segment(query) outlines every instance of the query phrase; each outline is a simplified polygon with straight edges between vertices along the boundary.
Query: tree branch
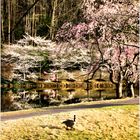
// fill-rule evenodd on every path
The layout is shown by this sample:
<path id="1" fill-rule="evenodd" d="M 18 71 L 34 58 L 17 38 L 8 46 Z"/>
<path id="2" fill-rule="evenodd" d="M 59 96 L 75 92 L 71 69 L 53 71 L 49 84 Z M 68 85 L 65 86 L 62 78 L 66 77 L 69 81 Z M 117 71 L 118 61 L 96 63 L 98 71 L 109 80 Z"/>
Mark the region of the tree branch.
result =
<path id="1" fill-rule="evenodd" d="M 39 0 L 36 0 L 26 11 L 20 18 L 17 22 L 13 28 L 10 32 L 11 33 L 7 33 L 11 35 L 12 33 L 17 27 L 20 23 L 21 21 L 28 13 L 36 4 Z"/>

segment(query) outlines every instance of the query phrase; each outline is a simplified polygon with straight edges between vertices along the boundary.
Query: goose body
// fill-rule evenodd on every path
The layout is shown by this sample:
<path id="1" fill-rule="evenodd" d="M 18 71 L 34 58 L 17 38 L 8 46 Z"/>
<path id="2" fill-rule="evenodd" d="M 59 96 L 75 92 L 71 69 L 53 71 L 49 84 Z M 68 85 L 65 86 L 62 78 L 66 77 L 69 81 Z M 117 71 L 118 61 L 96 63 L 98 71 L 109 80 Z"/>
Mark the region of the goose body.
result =
<path id="1" fill-rule="evenodd" d="M 74 115 L 74 119 L 73 120 L 67 119 L 68 120 L 61 122 L 67 126 L 68 129 L 68 127 L 73 128 L 75 122 L 76 116 L 77 115 Z"/>

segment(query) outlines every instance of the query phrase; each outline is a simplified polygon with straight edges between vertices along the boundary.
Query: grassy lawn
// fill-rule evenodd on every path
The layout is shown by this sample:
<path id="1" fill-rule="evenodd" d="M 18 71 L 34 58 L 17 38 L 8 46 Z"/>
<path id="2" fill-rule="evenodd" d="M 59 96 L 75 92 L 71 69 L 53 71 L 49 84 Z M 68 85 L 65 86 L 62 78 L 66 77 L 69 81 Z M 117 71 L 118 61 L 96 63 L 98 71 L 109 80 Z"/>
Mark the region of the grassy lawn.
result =
<path id="1" fill-rule="evenodd" d="M 138 105 L 124 105 L 126 106 L 107 107 L 95 109 L 87 109 L 68 112 L 55 114 L 51 115 L 46 115 L 29 118 L 14 120 L 1 122 L 1 140 L 138 140 Z M 74 113 L 76 116 L 76 123 L 73 130 L 66 130 L 65 127 L 61 122 L 69 118 L 73 119 L 73 118 Z"/>

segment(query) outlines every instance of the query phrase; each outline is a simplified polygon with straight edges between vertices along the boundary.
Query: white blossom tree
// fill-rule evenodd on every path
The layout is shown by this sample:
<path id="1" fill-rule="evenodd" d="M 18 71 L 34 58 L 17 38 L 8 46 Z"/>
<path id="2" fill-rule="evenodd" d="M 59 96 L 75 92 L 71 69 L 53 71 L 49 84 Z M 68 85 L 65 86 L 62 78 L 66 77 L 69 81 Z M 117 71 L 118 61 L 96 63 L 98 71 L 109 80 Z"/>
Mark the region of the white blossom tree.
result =
<path id="1" fill-rule="evenodd" d="M 3 51 L 2 54 L 6 56 L 9 56 L 9 60 L 7 60 L 7 58 L 2 57 L 2 62 L 8 63 L 5 61 L 9 61 L 9 63 L 13 63 L 14 64 L 13 71 L 15 72 L 16 70 L 20 71 L 20 74 L 21 72 L 23 76 L 20 75 L 15 73 L 14 78 L 23 79 L 21 80 L 26 80 L 27 76 L 26 77 L 26 73 L 30 73 L 31 74 L 29 70 L 29 68 L 31 68 L 39 65 L 39 61 L 40 62 L 44 60 L 43 52 L 44 54 L 47 51 L 45 47 L 36 47 L 29 45 L 30 46 L 25 45 L 27 46 L 23 46 L 16 44 L 12 44 L 14 45 L 5 45 L 2 51 Z M 13 61 L 14 60 L 16 61 Z"/>

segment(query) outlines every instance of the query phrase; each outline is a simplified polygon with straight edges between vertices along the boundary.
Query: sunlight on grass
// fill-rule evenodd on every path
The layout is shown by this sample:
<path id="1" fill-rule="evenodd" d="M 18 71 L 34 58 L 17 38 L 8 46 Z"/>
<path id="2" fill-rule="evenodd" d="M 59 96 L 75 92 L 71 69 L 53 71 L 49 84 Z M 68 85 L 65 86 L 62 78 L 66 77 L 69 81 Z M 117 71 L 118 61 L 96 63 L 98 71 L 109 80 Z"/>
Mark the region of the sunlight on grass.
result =
<path id="1" fill-rule="evenodd" d="M 90 109 L 80 110 L 69 112 L 61 113 L 50 115 L 39 116 L 30 118 L 8 121 L 1 122 L 1 140 L 137 140 L 138 138 L 138 105 L 126 105 L 128 106 L 106 107 L 98 109 Z M 73 117 L 74 113 L 76 116 L 76 123 L 73 130 L 66 130 L 64 124 L 63 126 L 62 121 L 66 120 L 68 118 L 73 119 Z"/>

